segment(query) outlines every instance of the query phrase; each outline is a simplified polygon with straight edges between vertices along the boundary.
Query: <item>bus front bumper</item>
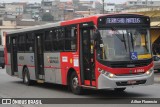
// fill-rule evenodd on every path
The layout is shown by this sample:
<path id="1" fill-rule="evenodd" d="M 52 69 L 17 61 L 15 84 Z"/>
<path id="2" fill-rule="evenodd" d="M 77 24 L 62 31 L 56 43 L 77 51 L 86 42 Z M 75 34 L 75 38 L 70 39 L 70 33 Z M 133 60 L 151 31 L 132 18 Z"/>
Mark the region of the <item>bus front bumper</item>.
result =
<path id="1" fill-rule="evenodd" d="M 154 82 L 154 71 L 153 71 L 148 75 L 144 74 L 140 75 L 126 76 L 117 76 L 113 78 L 110 78 L 102 74 L 99 75 L 98 80 L 98 87 L 96 88 L 101 89 L 107 89 L 122 88 L 132 87 L 139 86 L 152 85 Z"/>

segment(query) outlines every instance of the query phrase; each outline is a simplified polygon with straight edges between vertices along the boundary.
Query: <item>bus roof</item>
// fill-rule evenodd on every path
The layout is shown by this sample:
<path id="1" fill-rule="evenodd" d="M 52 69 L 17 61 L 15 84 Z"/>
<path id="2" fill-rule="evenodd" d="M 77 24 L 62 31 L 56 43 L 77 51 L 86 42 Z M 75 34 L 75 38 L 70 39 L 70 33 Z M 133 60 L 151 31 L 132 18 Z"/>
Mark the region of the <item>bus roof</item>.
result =
<path id="1" fill-rule="evenodd" d="M 60 22 L 56 22 L 58 23 L 51 23 L 42 25 L 38 25 L 34 26 L 21 29 L 18 29 L 6 32 L 8 34 L 12 34 L 24 32 L 32 31 L 39 30 L 47 28 L 55 27 L 60 25 Z"/>
<path id="2" fill-rule="evenodd" d="M 51 23 L 42 25 L 38 25 L 34 26 L 21 29 L 18 29 L 6 32 L 8 34 L 12 34 L 24 32 L 30 31 L 41 30 L 42 29 L 56 27 L 66 25 L 80 23 L 80 22 L 83 23 L 81 22 L 93 21 L 93 19 L 98 18 L 99 15 L 93 15 L 95 16 L 91 16 L 83 18 L 78 18 L 71 20 L 63 21 L 55 23 Z"/>
<path id="3" fill-rule="evenodd" d="M 9 31 L 5 33 L 10 34 L 12 34 L 24 32 L 34 31 L 44 29 L 50 28 L 54 27 L 63 26 L 74 24 L 89 22 L 93 21 L 95 25 L 96 23 L 97 25 L 97 19 L 101 16 L 117 15 L 122 15 L 126 14 L 131 15 L 139 15 L 141 14 L 137 14 L 125 13 L 120 13 L 116 14 L 100 14 L 87 17 L 79 18 L 78 18 L 71 20 L 63 21 L 55 23 L 51 23 L 42 25 L 38 25 L 34 26 L 21 29 Z M 143 16 L 142 14 L 141 16 Z"/>

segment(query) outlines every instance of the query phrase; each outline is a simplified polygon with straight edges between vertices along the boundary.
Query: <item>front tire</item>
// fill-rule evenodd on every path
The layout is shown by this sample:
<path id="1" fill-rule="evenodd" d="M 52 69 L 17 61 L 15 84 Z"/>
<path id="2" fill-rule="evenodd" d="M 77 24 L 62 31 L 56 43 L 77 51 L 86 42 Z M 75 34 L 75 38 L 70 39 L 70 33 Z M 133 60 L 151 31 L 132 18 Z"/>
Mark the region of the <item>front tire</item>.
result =
<path id="1" fill-rule="evenodd" d="M 70 88 L 73 93 L 78 95 L 82 94 L 82 89 L 79 85 L 78 77 L 76 73 L 74 71 L 71 75 L 70 82 Z"/>
<path id="2" fill-rule="evenodd" d="M 28 85 L 27 86 L 31 85 L 31 82 L 28 68 L 26 66 L 23 71 L 23 80 L 24 84 Z"/>

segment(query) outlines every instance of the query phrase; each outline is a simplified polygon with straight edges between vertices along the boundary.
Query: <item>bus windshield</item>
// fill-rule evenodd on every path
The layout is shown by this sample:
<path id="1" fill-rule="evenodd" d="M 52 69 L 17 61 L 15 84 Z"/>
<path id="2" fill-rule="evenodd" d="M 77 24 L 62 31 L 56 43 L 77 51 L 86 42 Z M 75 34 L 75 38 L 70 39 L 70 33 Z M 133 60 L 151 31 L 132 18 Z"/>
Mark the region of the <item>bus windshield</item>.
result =
<path id="1" fill-rule="evenodd" d="M 151 58 L 150 41 L 149 35 L 149 31 L 148 29 L 140 28 L 142 29 L 131 28 L 123 29 L 115 28 L 112 28 L 108 29 L 99 29 L 99 30 L 101 37 L 100 48 L 97 50 L 98 56 L 101 59 L 109 61 L 126 61 L 133 60 L 135 59 L 131 59 L 131 55 L 132 53 L 136 54 L 136 60 L 141 59 Z"/>

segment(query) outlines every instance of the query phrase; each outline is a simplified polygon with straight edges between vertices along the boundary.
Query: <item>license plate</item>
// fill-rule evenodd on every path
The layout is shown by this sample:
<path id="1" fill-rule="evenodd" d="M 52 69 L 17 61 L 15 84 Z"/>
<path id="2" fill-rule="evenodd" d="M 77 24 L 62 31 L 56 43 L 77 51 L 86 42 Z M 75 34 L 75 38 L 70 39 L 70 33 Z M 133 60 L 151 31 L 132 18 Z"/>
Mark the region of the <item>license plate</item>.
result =
<path id="1" fill-rule="evenodd" d="M 136 81 L 135 80 L 131 80 L 126 83 L 130 84 L 136 84 Z"/>

